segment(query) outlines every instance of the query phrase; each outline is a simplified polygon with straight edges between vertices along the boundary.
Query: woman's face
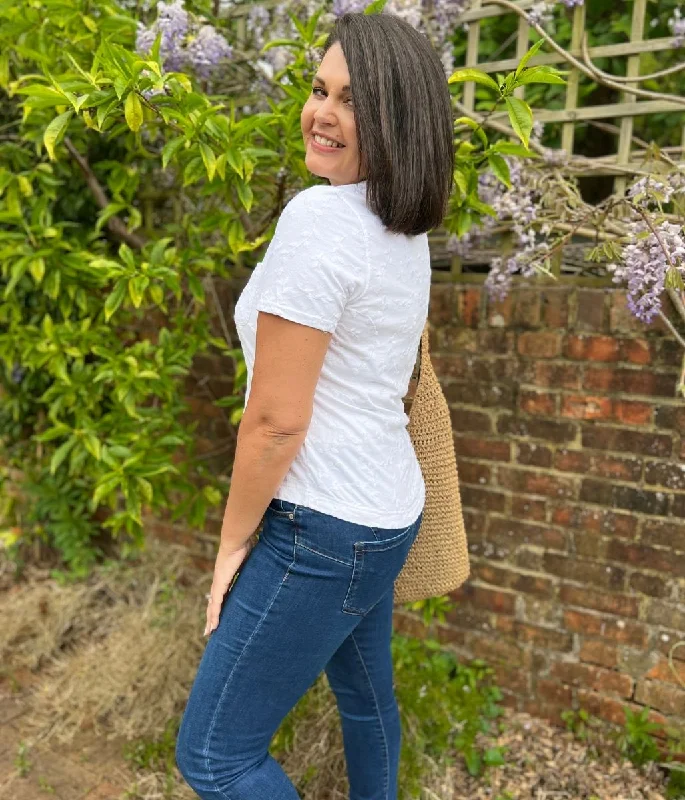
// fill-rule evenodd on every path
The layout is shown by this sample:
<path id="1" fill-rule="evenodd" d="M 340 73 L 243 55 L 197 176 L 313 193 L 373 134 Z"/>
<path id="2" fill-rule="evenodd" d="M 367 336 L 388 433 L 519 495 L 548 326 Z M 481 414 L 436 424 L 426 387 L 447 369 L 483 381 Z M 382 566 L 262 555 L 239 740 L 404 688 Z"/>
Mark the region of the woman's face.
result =
<path id="1" fill-rule="evenodd" d="M 301 112 L 301 126 L 305 147 L 305 163 L 308 170 L 314 174 L 329 180 L 332 185 L 355 183 L 360 180 L 359 169 L 359 150 L 356 133 L 354 110 L 350 88 L 350 78 L 345 58 L 340 43 L 336 42 L 327 51 L 312 82 L 312 91 Z M 330 141 L 314 141 L 317 134 Z"/>

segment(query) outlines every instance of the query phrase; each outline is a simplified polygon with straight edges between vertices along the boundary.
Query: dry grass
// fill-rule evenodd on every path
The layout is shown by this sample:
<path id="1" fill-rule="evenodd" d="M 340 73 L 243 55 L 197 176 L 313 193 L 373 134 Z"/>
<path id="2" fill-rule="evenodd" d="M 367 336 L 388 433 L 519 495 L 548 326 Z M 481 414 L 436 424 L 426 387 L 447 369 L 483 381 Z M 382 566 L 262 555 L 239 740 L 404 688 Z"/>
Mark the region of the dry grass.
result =
<path id="1" fill-rule="evenodd" d="M 36 571 L 4 597 L 4 617 L 8 622 L 0 632 L 0 659 L 10 670 L 24 667 L 41 670 L 35 685 L 28 722 L 38 737 L 68 741 L 81 729 L 91 729 L 99 736 L 132 738 L 160 733 L 169 719 L 182 710 L 204 646 L 202 634 L 205 604 L 203 596 L 212 577 L 195 569 L 182 548 L 150 541 L 147 552 L 134 562 L 122 562 L 98 569 L 86 583 L 63 586 Z"/>

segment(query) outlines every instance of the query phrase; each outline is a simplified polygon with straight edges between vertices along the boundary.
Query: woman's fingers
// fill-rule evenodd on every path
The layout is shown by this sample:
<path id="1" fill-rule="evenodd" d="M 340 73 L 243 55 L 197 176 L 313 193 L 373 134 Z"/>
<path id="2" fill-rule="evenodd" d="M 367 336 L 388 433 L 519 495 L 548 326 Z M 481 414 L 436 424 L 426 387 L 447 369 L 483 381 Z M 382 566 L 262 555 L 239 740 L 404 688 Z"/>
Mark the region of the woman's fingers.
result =
<path id="1" fill-rule="evenodd" d="M 206 613 L 206 625 L 204 635 L 208 635 L 217 627 L 222 604 L 226 592 L 227 586 L 224 586 L 223 589 L 213 584 L 210 593 L 210 598 L 208 602 Z"/>

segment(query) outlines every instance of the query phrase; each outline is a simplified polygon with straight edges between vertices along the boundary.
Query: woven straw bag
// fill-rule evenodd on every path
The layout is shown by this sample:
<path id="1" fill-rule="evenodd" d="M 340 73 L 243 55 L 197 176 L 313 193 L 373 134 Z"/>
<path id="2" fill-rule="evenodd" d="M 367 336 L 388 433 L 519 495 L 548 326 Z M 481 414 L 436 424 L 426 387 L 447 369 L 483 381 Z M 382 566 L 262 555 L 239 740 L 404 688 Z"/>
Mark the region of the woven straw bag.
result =
<path id="1" fill-rule="evenodd" d="M 443 595 L 457 588 L 467 579 L 470 569 L 449 409 L 431 362 L 429 352 L 429 327 L 427 322 L 422 333 L 418 359 L 419 377 L 409 416 L 408 430 L 423 475 L 426 488 L 426 498 L 421 526 L 403 567 L 394 584 L 394 605 L 401 604 Z"/>

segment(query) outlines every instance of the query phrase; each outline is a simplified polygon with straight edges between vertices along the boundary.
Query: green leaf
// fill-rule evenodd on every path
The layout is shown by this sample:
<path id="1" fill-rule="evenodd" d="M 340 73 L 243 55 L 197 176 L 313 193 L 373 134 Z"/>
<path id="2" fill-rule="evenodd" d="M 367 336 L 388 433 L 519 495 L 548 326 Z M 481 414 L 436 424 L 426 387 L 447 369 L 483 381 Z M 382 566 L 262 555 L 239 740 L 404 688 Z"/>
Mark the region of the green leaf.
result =
<path id="1" fill-rule="evenodd" d="M 509 188 L 511 188 L 510 170 L 506 161 L 501 155 L 492 152 L 487 155 L 489 165 L 493 172 L 502 183 Z"/>
<path id="2" fill-rule="evenodd" d="M 526 102 L 518 98 L 512 97 L 506 97 L 505 101 L 507 108 L 509 117 L 512 127 L 523 143 L 528 148 L 529 138 L 533 125 L 533 116 L 530 108 Z"/>
<path id="3" fill-rule="evenodd" d="M 202 158 L 195 155 L 187 164 L 184 170 L 183 177 L 183 187 L 191 185 L 199 180 L 204 176 L 206 172 Z"/>
<path id="4" fill-rule="evenodd" d="M 516 81 L 516 85 L 535 84 L 548 84 L 565 85 L 566 81 L 558 71 L 546 66 L 537 66 L 525 71 Z"/>
<path id="5" fill-rule="evenodd" d="M 235 185 L 237 190 L 240 201 L 249 214 L 252 205 L 253 197 L 253 193 L 250 185 L 241 180 L 237 180 Z"/>
<path id="6" fill-rule="evenodd" d="M 41 283 L 45 273 L 45 261 L 41 256 L 32 260 L 29 266 L 29 270 L 37 285 Z"/>
<path id="7" fill-rule="evenodd" d="M 448 84 L 465 81 L 472 81 L 484 85 L 500 94 L 500 89 L 497 83 L 488 75 L 480 70 L 472 68 L 462 68 L 455 71 L 448 80 Z"/>
<path id="8" fill-rule="evenodd" d="M 162 167 L 165 169 L 172 158 L 185 143 L 185 137 L 180 136 L 171 140 L 165 144 L 162 150 Z"/>
<path id="9" fill-rule="evenodd" d="M 491 148 L 493 151 L 507 155 L 511 155 L 523 157 L 535 158 L 539 157 L 538 154 L 532 151 L 520 144 L 513 142 L 503 140 L 499 140 Z"/>
<path id="10" fill-rule="evenodd" d="M 50 473 L 53 475 L 66 458 L 77 442 L 77 438 L 73 436 L 62 444 L 55 452 L 52 457 L 50 464 Z"/>
<path id="11" fill-rule="evenodd" d="M 47 127 L 43 136 L 43 141 L 49 156 L 50 160 L 55 160 L 54 148 L 58 141 L 63 135 L 73 114 L 73 110 L 69 110 L 54 118 Z"/>
<path id="12" fill-rule="evenodd" d="M 211 147 L 205 143 L 201 142 L 199 146 L 201 155 L 207 172 L 208 178 L 210 182 L 213 180 L 216 169 L 216 157 Z"/>
<path id="13" fill-rule="evenodd" d="M 120 279 L 117 283 L 112 293 L 108 296 L 104 306 L 105 316 L 105 321 L 108 321 L 117 310 L 123 301 L 127 290 L 127 281 L 124 279 Z"/>
<path id="14" fill-rule="evenodd" d="M 384 8 L 388 0 L 375 0 L 364 8 L 364 14 L 367 15 L 380 13 Z"/>
<path id="15" fill-rule="evenodd" d="M 140 99 L 135 91 L 130 91 L 126 98 L 124 110 L 126 122 L 131 130 L 135 132 L 139 130 L 143 121 L 143 111 Z"/>
<path id="16" fill-rule="evenodd" d="M 537 52 L 540 48 L 544 42 L 544 38 L 540 38 L 537 42 L 533 44 L 522 58 L 514 74 L 517 79 L 528 62 Z"/>

